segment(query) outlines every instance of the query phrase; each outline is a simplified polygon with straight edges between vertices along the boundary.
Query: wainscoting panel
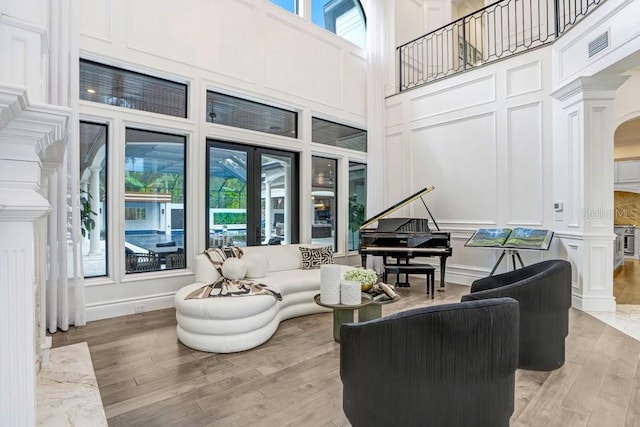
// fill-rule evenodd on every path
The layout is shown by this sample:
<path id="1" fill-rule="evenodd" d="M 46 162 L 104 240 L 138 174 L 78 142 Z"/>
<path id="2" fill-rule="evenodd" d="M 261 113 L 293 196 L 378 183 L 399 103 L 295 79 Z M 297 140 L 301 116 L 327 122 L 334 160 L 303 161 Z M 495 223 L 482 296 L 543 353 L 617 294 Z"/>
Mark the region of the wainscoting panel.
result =
<path id="1" fill-rule="evenodd" d="M 594 292 L 605 292 L 608 288 L 607 283 L 611 283 L 611 278 L 605 277 L 605 273 L 610 272 L 612 268 L 602 268 L 606 263 L 609 267 L 612 263 L 612 254 L 611 249 L 603 245 L 590 244 L 588 249 L 590 252 L 589 256 L 590 262 L 588 267 L 589 269 L 589 278 L 590 278 L 588 291 Z"/>
<path id="2" fill-rule="evenodd" d="M 112 22 L 111 15 L 111 10 L 112 4 L 111 0 L 82 0 L 80 3 L 80 9 L 81 19 L 79 19 L 80 35 L 107 42 L 111 42 L 111 26 Z"/>
<path id="3" fill-rule="evenodd" d="M 401 132 L 395 134 L 387 135 L 385 149 L 385 167 L 390 171 L 403 170 L 403 160 L 402 155 L 403 149 Z M 410 193 L 405 191 L 403 186 L 402 175 L 395 173 L 387 173 L 385 183 L 385 193 L 387 196 L 387 200 L 383 200 L 386 208 L 397 202 L 410 195 Z"/>
<path id="4" fill-rule="evenodd" d="M 496 101 L 496 84 L 494 74 L 489 74 L 464 83 L 422 96 L 415 97 L 411 101 L 411 120 L 414 121 L 463 109 Z"/>
<path id="5" fill-rule="evenodd" d="M 543 225 L 543 188 L 542 141 L 541 104 L 539 102 L 507 109 L 507 144 L 506 185 L 508 189 L 508 224 L 521 225 Z"/>
<path id="6" fill-rule="evenodd" d="M 11 84 L 25 87 L 28 91 L 30 103 L 46 103 L 47 95 L 44 91 L 42 82 L 46 68 L 46 56 L 48 52 L 47 33 L 45 29 L 4 15 L 0 11 L 0 65 L 0 82 L 10 82 Z"/>
<path id="7" fill-rule="evenodd" d="M 430 208 L 439 221 L 445 222 L 468 221 L 472 217 L 474 222 L 494 222 L 496 217 L 496 205 L 497 155 L 495 114 L 489 113 L 413 130 L 411 137 L 411 187 L 416 188 L 433 185 L 437 189 L 428 195 Z M 422 212 L 426 215 L 424 207 L 416 206 L 416 212 Z"/>
<path id="8" fill-rule="evenodd" d="M 584 205 L 581 203 L 582 195 L 582 188 L 581 188 L 583 169 L 584 169 L 582 164 L 584 156 L 581 142 L 582 138 L 580 124 L 580 117 L 581 111 L 571 111 L 567 117 L 568 135 L 569 136 L 568 145 L 569 152 L 567 165 L 568 171 L 569 189 L 569 193 L 572 200 L 567 210 L 568 218 L 568 222 L 567 226 L 570 228 L 579 228 L 582 223 L 582 218 L 583 213 L 579 207 Z"/>
<path id="9" fill-rule="evenodd" d="M 506 85 L 507 83 L 506 93 L 507 97 L 512 97 L 540 90 L 542 89 L 541 61 L 536 61 L 506 70 Z"/>
<path id="10" fill-rule="evenodd" d="M 403 121 L 402 108 L 403 103 L 399 102 L 390 103 L 388 102 L 386 106 L 385 115 L 385 124 L 387 128 L 393 127 L 395 126 L 402 125 Z"/>

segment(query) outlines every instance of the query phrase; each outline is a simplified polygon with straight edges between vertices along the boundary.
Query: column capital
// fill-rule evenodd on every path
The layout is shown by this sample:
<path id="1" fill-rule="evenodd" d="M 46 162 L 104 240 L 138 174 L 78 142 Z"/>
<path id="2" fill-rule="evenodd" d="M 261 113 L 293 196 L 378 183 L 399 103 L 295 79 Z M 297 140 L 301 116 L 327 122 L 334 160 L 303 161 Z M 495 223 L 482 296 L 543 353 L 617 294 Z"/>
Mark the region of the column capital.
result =
<path id="1" fill-rule="evenodd" d="M 0 188 L 0 222 L 33 222 L 50 211 L 51 207 L 47 200 L 34 189 L 20 189 Z"/>
<path id="2" fill-rule="evenodd" d="M 67 139 L 69 120 L 72 115 L 72 110 L 64 107 L 42 104 L 30 104 L 28 100 L 26 90 L 18 86 L 8 85 L 3 82 L 0 86 L 0 145 L 0 153 L 2 157 L 17 160 L 39 162 L 43 160 L 49 160 L 53 157 L 61 161 L 56 142 Z M 47 152 L 50 147 L 56 151 L 53 156 Z"/>
<path id="3" fill-rule="evenodd" d="M 35 105 L 29 103 L 26 90 L 22 87 L 1 83 L 0 88 L 0 222 L 33 222 L 52 209 L 46 199 L 38 192 L 42 173 L 46 177 L 53 173 L 63 162 L 69 120 L 72 114 L 71 109 L 50 105 Z"/>
<path id="4" fill-rule="evenodd" d="M 555 90 L 551 94 L 552 97 L 560 101 L 565 101 L 575 96 L 580 95 L 583 100 L 610 99 L 615 98 L 615 90 L 623 84 L 629 77 L 621 75 L 607 75 L 609 76 L 585 77 L 580 77 L 565 85 Z"/>

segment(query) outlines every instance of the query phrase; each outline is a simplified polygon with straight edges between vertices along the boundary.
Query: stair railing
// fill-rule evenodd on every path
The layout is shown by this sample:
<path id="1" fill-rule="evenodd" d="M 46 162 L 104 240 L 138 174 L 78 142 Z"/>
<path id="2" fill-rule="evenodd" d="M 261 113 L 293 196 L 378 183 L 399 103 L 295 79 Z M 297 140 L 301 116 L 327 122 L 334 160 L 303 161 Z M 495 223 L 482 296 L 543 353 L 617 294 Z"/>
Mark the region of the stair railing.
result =
<path id="1" fill-rule="evenodd" d="M 477 67 L 543 46 L 552 42 L 574 26 L 596 6 L 606 0 L 501 0 L 469 14 L 457 20 L 398 47 L 399 75 L 399 88 L 400 92 Z"/>

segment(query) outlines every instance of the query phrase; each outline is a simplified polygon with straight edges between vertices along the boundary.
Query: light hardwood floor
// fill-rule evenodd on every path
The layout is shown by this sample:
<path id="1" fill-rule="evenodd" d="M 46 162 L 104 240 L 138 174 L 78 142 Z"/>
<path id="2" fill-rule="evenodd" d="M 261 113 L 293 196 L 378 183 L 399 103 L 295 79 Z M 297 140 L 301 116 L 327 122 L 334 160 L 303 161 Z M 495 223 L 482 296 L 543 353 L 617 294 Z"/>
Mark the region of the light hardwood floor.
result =
<path id="1" fill-rule="evenodd" d="M 332 340 L 332 319 L 330 313 L 305 316 L 282 322 L 276 334 L 265 344 L 249 351 L 231 354 L 210 354 L 189 349 L 177 341 L 175 330 L 175 313 L 173 308 L 93 322 L 85 326 L 53 334 L 53 347 L 86 341 L 90 350 L 109 426 L 342 426 L 349 425 L 342 411 L 342 388 L 339 376 L 339 345 Z M 566 364 L 553 372 L 517 371 L 515 411 L 512 418 L 511 426 L 640 426 L 640 343 L 585 313 L 571 309 L 569 336 L 566 343 Z M 461 295 L 468 292 L 468 286 L 447 285 L 446 293 L 437 293 L 435 301 L 425 297 L 423 281 L 412 280 L 412 287 L 399 289 L 401 301 L 383 306 L 383 314 L 426 305 L 458 302 Z M 367 390 L 373 403 L 384 400 L 384 390 Z"/>
<path id="2" fill-rule="evenodd" d="M 614 281 L 613 292 L 617 304 L 625 304 L 640 305 L 640 260 L 625 259 L 623 266 L 614 272 Z"/>

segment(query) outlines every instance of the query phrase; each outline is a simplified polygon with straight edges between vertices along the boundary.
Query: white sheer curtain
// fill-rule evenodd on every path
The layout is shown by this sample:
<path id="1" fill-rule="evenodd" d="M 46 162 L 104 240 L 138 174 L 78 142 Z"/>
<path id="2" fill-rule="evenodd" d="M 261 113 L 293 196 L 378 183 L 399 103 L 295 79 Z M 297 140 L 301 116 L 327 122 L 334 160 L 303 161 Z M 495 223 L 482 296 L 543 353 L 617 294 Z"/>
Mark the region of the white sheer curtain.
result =
<path id="1" fill-rule="evenodd" d="M 53 207 L 48 219 L 48 271 L 46 295 L 46 323 L 48 331 L 52 333 L 58 329 L 67 330 L 70 325 L 80 326 L 86 324 L 84 279 L 82 267 L 79 188 L 79 160 L 78 83 L 79 79 L 78 62 L 78 8 L 75 0 L 50 0 L 50 17 L 51 39 L 49 87 L 50 103 L 70 107 L 74 110 L 70 124 L 70 128 L 63 167 L 51 179 L 49 189 L 49 201 Z"/>
<path id="2" fill-rule="evenodd" d="M 393 59 L 393 50 L 391 36 L 395 32 L 393 24 L 395 5 L 395 0 L 368 0 L 363 3 L 367 19 L 367 58 L 368 62 L 367 87 L 367 96 L 369 100 L 367 104 L 367 145 L 368 149 L 367 172 L 367 217 L 371 217 L 388 206 L 385 189 L 385 161 L 386 156 L 385 141 L 385 93 L 387 62 Z M 368 265 L 380 274 L 383 268 L 381 257 L 369 257 Z M 382 191 L 374 191 L 374 189 L 382 189 Z"/>

